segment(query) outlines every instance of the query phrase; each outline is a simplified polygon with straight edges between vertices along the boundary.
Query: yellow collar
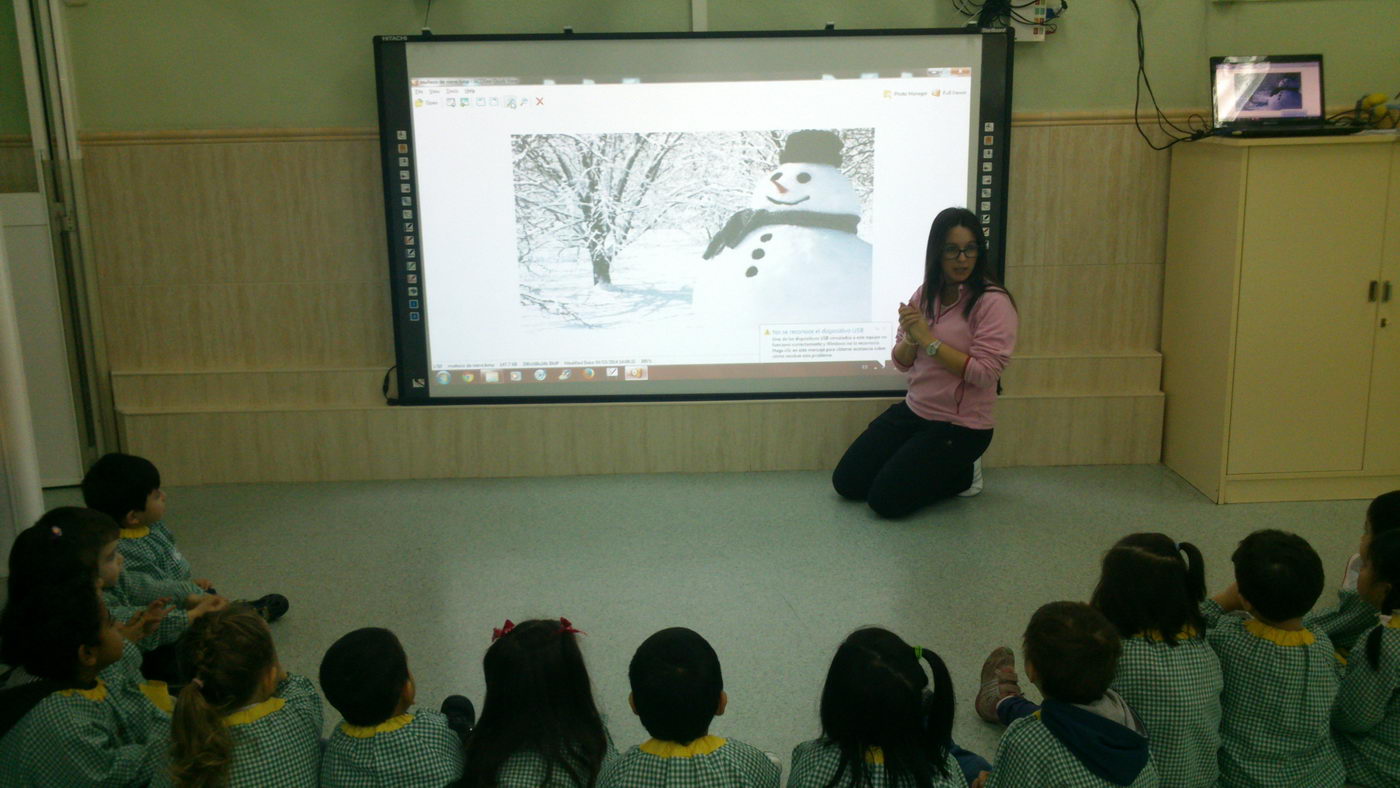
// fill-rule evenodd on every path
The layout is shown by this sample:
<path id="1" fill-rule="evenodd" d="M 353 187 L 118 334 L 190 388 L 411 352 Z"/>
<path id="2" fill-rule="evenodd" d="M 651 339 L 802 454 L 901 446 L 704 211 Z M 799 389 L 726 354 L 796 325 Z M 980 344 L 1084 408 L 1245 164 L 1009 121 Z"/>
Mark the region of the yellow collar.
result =
<path id="1" fill-rule="evenodd" d="M 79 696 L 91 701 L 100 702 L 105 701 L 108 694 L 105 683 L 100 677 L 93 688 L 87 689 L 74 689 L 60 690 L 57 694 L 66 697 Z"/>
<path id="2" fill-rule="evenodd" d="M 641 751 L 662 758 L 688 758 L 712 753 L 726 744 L 726 739 L 719 737 L 706 735 L 687 744 L 651 739 L 638 746 Z"/>
<path id="3" fill-rule="evenodd" d="M 1157 642 L 1162 642 L 1166 639 L 1159 630 L 1148 630 L 1136 634 L 1131 637 L 1147 639 Z M 1180 631 L 1176 636 L 1176 640 L 1189 640 L 1197 638 L 1199 634 L 1194 627 L 1187 626 Z"/>
<path id="4" fill-rule="evenodd" d="M 272 697 L 265 701 L 251 706 L 224 717 L 225 725 L 230 726 L 252 723 L 268 715 L 281 709 L 286 703 L 285 699 L 280 697 Z"/>
<path id="5" fill-rule="evenodd" d="M 405 713 L 391 718 L 377 725 L 371 726 L 356 726 L 343 721 L 339 727 L 346 735 L 356 738 L 370 738 L 379 733 L 385 733 L 398 730 L 410 724 L 414 719 L 414 715 Z"/>
<path id="6" fill-rule="evenodd" d="M 120 538 L 129 539 L 137 539 L 145 537 L 149 535 L 151 530 L 149 526 L 142 526 L 135 528 L 121 528 L 119 531 Z"/>
<path id="7" fill-rule="evenodd" d="M 148 681 L 137 685 L 140 690 L 151 702 L 157 708 L 168 713 L 173 713 L 174 702 L 169 693 L 168 684 L 162 681 Z"/>
<path id="8" fill-rule="evenodd" d="M 1245 628 L 1253 635 L 1281 646 L 1305 646 L 1314 644 L 1317 640 L 1311 631 L 1305 629 L 1295 631 L 1285 630 L 1270 626 L 1256 619 L 1252 619 L 1245 622 Z"/>
<path id="9" fill-rule="evenodd" d="M 1386 625 L 1387 628 L 1400 629 L 1400 614 L 1396 614 L 1388 617 Z"/>
<path id="10" fill-rule="evenodd" d="M 884 765 L 885 759 L 882 748 L 878 747 L 870 747 L 866 749 L 865 758 L 865 762 L 876 765 Z"/>

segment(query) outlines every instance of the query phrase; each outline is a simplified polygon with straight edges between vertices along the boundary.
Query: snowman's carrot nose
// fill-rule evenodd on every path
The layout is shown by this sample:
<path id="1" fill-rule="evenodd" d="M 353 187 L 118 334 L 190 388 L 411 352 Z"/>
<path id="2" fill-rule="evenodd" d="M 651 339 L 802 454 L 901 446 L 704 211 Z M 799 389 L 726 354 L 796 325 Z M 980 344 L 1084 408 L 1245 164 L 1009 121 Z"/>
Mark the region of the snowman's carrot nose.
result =
<path id="1" fill-rule="evenodd" d="M 773 182 L 779 194 L 786 194 L 789 190 L 783 186 L 778 181 L 774 180 Z"/>

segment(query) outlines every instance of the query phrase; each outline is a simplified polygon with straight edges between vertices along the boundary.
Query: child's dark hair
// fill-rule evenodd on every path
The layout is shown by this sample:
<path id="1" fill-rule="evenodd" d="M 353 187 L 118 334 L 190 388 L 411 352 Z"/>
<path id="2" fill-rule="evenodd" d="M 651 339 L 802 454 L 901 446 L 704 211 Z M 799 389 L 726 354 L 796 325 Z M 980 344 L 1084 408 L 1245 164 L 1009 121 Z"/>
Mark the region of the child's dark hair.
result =
<path id="1" fill-rule="evenodd" d="M 1100 580 L 1089 602 L 1115 626 L 1121 638 L 1150 633 L 1159 634 L 1166 644 L 1175 647 L 1179 633 L 1194 630 L 1198 635 L 1204 633 L 1204 624 L 1198 606 L 1205 597 L 1205 577 L 1202 554 L 1190 543 L 1177 544 L 1163 533 L 1135 533 L 1120 540 L 1104 555 Z"/>
<path id="2" fill-rule="evenodd" d="M 118 527 L 112 519 L 97 511 L 76 507 L 60 507 L 47 512 L 32 526 L 19 533 L 12 545 L 8 561 L 7 602 L 13 606 L 30 595 L 55 583 L 62 583 L 76 577 L 95 588 L 99 556 L 103 547 L 118 537 Z M 19 665 L 19 660 L 12 651 L 13 637 L 0 636 L 0 662 Z M 7 604 L 6 612 L 0 616 L 0 632 L 8 634 L 17 626 L 10 619 L 12 615 Z"/>
<path id="3" fill-rule="evenodd" d="M 3 636 L 6 648 L 6 664 L 23 666 L 25 671 L 36 677 L 71 684 L 79 671 L 78 651 L 81 646 L 95 647 L 99 646 L 107 615 L 92 577 L 71 575 L 44 585 L 41 593 L 30 593 L 20 600 L 7 600 Z"/>
<path id="4" fill-rule="evenodd" d="M 1254 532 L 1242 540 L 1232 556 L 1239 593 L 1260 616 L 1274 622 L 1280 622 L 1303 616 L 1312 608 L 1321 594 L 1324 582 L 1324 571 L 1320 557 L 1306 540 L 1294 534 L 1271 529 Z"/>
<path id="5" fill-rule="evenodd" d="M 593 786 L 608 750 L 607 734 L 593 698 L 592 686 L 573 628 L 562 619 L 524 621 L 498 637 L 488 649 L 483 660 L 486 691 L 481 717 L 466 742 L 466 765 L 461 785 L 471 788 L 495 786 L 499 769 L 513 754 L 533 751 L 548 764 L 541 784 L 552 784 L 555 771 L 564 772 L 571 784 Z"/>
<path id="6" fill-rule="evenodd" d="M 1370 533 L 1374 536 L 1393 530 L 1400 530 L 1400 490 L 1395 490 L 1377 496 L 1368 506 L 1366 520 L 1369 525 Z"/>
<path id="7" fill-rule="evenodd" d="M 171 772 L 176 786 L 216 786 L 225 784 L 233 755 L 233 741 L 223 718 L 247 704 L 257 691 L 269 668 L 276 664 L 276 653 L 267 625 L 253 609 L 244 604 L 235 604 L 221 610 L 204 615 L 192 623 L 177 645 L 181 674 L 192 678 L 179 695 L 171 723 Z"/>
<path id="8" fill-rule="evenodd" d="M 1111 686 L 1121 651 L 1121 642 L 1117 631 L 1104 615 L 1094 608 L 1084 603 L 1063 601 L 1045 604 L 1033 615 L 1024 635 L 1024 651 L 1026 660 L 1032 663 L 1038 674 L 1040 688 L 1045 697 L 1068 703 L 1087 704 L 1099 700 Z"/>
<path id="9" fill-rule="evenodd" d="M 840 763 L 827 788 L 844 785 L 860 788 L 874 785 L 866 760 L 867 750 L 881 747 L 888 786 L 912 785 L 921 788 L 932 785 L 934 777 L 946 777 L 947 742 L 951 739 L 954 708 L 953 691 L 948 671 L 940 657 L 931 650 L 913 648 L 892 632 L 877 627 L 854 631 L 838 648 L 828 672 L 821 699 L 820 713 L 824 738 L 840 748 Z M 933 687 L 930 693 L 929 680 L 918 660 L 922 656 L 933 672 Z"/>
<path id="10" fill-rule="evenodd" d="M 386 628 L 362 628 L 342 636 L 326 652 L 320 666 L 319 677 L 322 690 L 326 698 L 352 726 L 374 726 L 388 720 L 397 708 L 409 676 L 406 655 L 397 637 Z"/>
<path id="11" fill-rule="evenodd" d="M 645 729 L 656 739 L 687 744 L 705 735 L 717 710 L 723 688 L 722 672 L 716 653 L 705 639 L 690 629 L 678 627 L 661 630 L 649 637 L 639 646 L 629 665 L 629 678 L 635 707 Z"/>
<path id="12" fill-rule="evenodd" d="M 88 470 L 81 483 L 81 487 L 85 504 L 112 517 L 117 523 L 124 523 L 129 512 L 145 510 L 148 496 L 161 487 L 160 473 L 151 462 L 141 457 L 119 453 L 109 453 L 98 459 Z"/>
<path id="13" fill-rule="evenodd" d="M 1372 582 L 1382 582 L 1391 584 L 1389 590 L 1381 604 L 1380 613 L 1393 616 L 1400 607 L 1400 531 L 1392 530 L 1375 535 L 1370 542 L 1367 551 L 1366 560 L 1370 565 L 1372 573 Z M 1379 671 L 1382 628 L 1378 626 L 1371 631 L 1367 638 L 1366 649 L 1367 660 L 1373 670 Z"/>

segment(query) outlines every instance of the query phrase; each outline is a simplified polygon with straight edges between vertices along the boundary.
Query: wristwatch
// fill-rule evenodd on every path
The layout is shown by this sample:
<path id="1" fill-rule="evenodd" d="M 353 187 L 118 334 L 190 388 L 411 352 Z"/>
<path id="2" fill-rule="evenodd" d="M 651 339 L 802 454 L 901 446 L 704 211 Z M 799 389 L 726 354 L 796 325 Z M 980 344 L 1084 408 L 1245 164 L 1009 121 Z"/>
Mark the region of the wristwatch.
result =
<path id="1" fill-rule="evenodd" d="M 936 356 L 943 343 L 940 339 L 935 339 L 927 345 L 925 349 L 926 354 L 931 357 Z"/>

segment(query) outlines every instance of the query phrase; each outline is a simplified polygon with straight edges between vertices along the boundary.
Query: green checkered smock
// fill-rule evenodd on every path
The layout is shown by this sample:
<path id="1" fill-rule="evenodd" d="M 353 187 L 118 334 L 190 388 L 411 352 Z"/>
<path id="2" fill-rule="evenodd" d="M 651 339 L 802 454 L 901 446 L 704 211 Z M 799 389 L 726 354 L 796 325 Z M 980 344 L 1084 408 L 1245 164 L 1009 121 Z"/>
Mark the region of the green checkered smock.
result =
<path id="1" fill-rule="evenodd" d="M 787 788 L 826 788 L 838 772 L 842 755 L 839 746 L 824 739 L 818 738 L 797 745 L 792 752 Z M 948 776 L 940 778 L 934 773 L 931 788 L 967 788 L 967 783 L 957 762 L 951 755 L 946 755 L 944 764 Z M 866 755 L 872 788 L 891 788 L 884 769 L 884 754 L 876 747 Z M 844 786 L 855 786 L 850 780 L 848 771 Z"/>
<path id="2" fill-rule="evenodd" d="M 1338 689 L 1341 665 L 1326 635 L 1305 630 L 1295 632 L 1276 629 L 1240 614 L 1227 614 L 1213 601 L 1208 600 L 1200 606 L 1208 626 L 1207 639 L 1219 657 L 1223 674 L 1220 774 L 1222 788 L 1300 788 L 1341 788 L 1345 782 L 1342 760 L 1331 737 L 1329 721 Z"/>
<path id="3" fill-rule="evenodd" d="M 121 660 L 103 671 L 94 689 L 57 691 L 38 703 L 0 740 L 0 786 L 7 788 L 69 786 L 143 786 L 163 769 L 172 703 L 163 682 L 141 682 L 139 672 L 141 652 L 128 642 Z"/>
<path id="4" fill-rule="evenodd" d="M 1377 610 L 1360 597 L 1354 589 L 1339 591 L 1337 605 L 1320 611 L 1315 611 L 1305 616 L 1303 623 L 1307 629 L 1326 634 L 1336 650 L 1345 655 L 1353 649 L 1362 635 L 1374 628 L 1377 622 Z"/>
<path id="5" fill-rule="evenodd" d="M 1120 694 L 1138 716 L 1147 732 L 1150 752 L 1163 786 L 1199 786 L 1213 788 L 1217 785 L 1223 679 L 1219 659 L 1204 638 L 1189 630 L 1177 638 L 1175 647 L 1167 645 L 1158 633 L 1151 632 L 1122 639 L 1122 651 L 1112 689 Z"/>
<path id="6" fill-rule="evenodd" d="M 190 566 L 176 547 L 173 534 L 159 521 L 148 528 L 122 529 L 118 548 L 125 562 L 125 566 L 118 580 L 117 587 L 129 604 L 143 605 L 161 597 L 169 597 L 178 602 L 191 594 L 202 593 L 201 589 L 192 582 Z"/>
<path id="7" fill-rule="evenodd" d="M 686 745 L 652 739 L 629 750 L 605 766 L 596 783 L 597 788 L 779 788 L 782 767 L 761 750 L 740 741 L 713 736 L 705 736 Z"/>
<path id="8" fill-rule="evenodd" d="M 1114 784 L 1092 773 L 1071 750 L 1061 743 L 1041 721 L 1038 713 L 1011 722 L 999 744 L 987 788 L 1115 788 Z M 1129 788 L 1153 788 L 1162 785 L 1153 762 L 1149 761 Z"/>
<path id="9" fill-rule="evenodd" d="M 1400 615 L 1390 619 L 1381 631 L 1382 640 L 1379 670 L 1373 670 L 1365 654 L 1364 637 L 1357 645 L 1345 670 L 1332 719 L 1334 736 L 1344 762 L 1348 782 L 1371 787 L 1400 786 Z"/>
<path id="10" fill-rule="evenodd" d="M 143 651 L 150 651 L 160 646 L 174 644 L 189 626 L 188 612 L 183 608 L 183 599 L 172 600 L 173 606 L 162 620 L 156 631 L 135 644 Z M 103 596 L 107 607 L 116 621 L 124 624 L 135 614 L 145 609 L 146 605 L 133 603 L 117 588 L 103 590 Z"/>
<path id="11" fill-rule="evenodd" d="M 496 775 L 496 788 L 587 788 L 587 781 L 579 782 L 570 778 L 568 773 L 556 767 L 551 771 L 545 758 L 535 751 L 522 751 L 509 756 L 499 768 Z M 607 746 L 600 772 L 607 769 L 608 765 L 618 757 L 610 735 L 607 739 Z"/>
<path id="12" fill-rule="evenodd" d="M 279 684 L 272 698 L 225 717 L 234 743 L 227 788 L 314 788 L 318 785 L 321 756 L 322 704 L 311 679 L 293 674 Z M 151 784 L 156 787 L 173 785 L 167 770 Z"/>
<path id="13" fill-rule="evenodd" d="M 321 785 L 339 788 L 378 788 L 382 786 L 437 788 L 453 784 L 462 777 L 463 753 L 460 738 L 448 727 L 446 716 L 436 711 L 421 710 L 410 714 L 402 714 L 375 726 L 354 726 L 342 721 L 328 740 L 322 758 L 320 775 Z"/>

